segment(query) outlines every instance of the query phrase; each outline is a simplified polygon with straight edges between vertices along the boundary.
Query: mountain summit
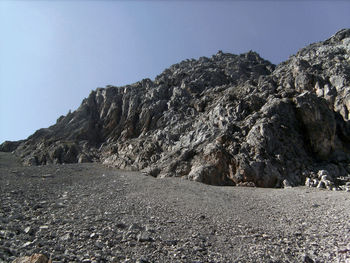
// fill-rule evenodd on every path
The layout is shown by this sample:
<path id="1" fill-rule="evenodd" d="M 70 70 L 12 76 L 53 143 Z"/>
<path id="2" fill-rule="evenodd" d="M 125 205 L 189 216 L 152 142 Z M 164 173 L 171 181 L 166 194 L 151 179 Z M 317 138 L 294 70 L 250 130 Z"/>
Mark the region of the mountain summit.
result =
<path id="1" fill-rule="evenodd" d="M 77 110 L 59 118 L 54 126 L 37 131 L 27 139 L 19 142 L 5 142 L 0 146 L 1 151 L 13 151 L 28 165 L 40 165 L 52 163 L 67 163 L 96 161 L 123 169 L 140 170 L 149 175 L 157 177 L 175 176 L 215 185 L 244 185 L 264 187 L 282 187 L 305 184 L 332 189 L 350 182 L 350 29 L 343 29 L 327 40 L 307 46 L 286 61 L 276 66 L 263 59 L 253 51 L 239 55 L 218 52 L 210 58 L 202 57 L 197 60 L 186 60 L 171 66 L 153 80 L 147 79 L 122 87 L 109 86 L 93 91 Z"/>

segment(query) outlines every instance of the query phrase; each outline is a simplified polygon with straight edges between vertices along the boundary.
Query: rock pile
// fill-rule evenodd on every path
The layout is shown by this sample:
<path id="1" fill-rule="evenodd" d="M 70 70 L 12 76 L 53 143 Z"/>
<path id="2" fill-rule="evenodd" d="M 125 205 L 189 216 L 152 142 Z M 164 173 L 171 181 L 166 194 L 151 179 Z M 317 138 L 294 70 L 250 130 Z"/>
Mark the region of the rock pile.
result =
<path id="1" fill-rule="evenodd" d="M 186 60 L 167 69 L 153 80 L 146 79 L 131 85 L 120 87 L 109 86 L 93 91 L 77 110 L 59 118 L 56 124 L 48 128 L 39 130 L 23 142 L 5 142 L 0 150 L 14 150 L 27 165 L 99 161 L 105 164 L 129 170 L 140 170 L 149 175 L 157 177 L 177 176 L 213 185 L 246 185 L 264 187 L 294 186 L 303 184 L 336 190 L 350 180 L 350 28 L 338 32 L 328 40 L 310 45 L 276 67 L 253 52 L 237 55 L 220 52 L 210 58 L 202 57 L 197 60 Z"/>

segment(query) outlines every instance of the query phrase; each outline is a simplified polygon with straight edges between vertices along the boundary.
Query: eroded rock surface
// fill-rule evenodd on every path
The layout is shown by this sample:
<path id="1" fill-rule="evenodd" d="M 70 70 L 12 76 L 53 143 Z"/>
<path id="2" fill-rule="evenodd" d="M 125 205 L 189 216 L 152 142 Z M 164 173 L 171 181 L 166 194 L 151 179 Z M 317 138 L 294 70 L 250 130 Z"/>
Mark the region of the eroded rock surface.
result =
<path id="1" fill-rule="evenodd" d="M 140 170 L 149 175 L 157 177 L 177 176 L 213 185 L 253 185 L 263 187 L 279 187 L 300 185 L 311 179 L 322 170 L 329 173 L 330 189 L 336 190 L 349 181 L 350 165 L 350 29 L 338 32 L 328 40 L 310 45 L 276 67 L 253 52 L 237 55 L 220 52 L 210 58 L 202 57 L 197 60 L 186 60 L 167 69 L 154 80 L 146 79 L 131 85 L 120 87 L 109 86 L 93 91 L 77 110 L 59 118 L 56 124 L 48 128 L 39 130 L 22 143 L 2 145 L 2 150 L 13 150 L 29 165 L 99 161 L 122 169 Z"/>

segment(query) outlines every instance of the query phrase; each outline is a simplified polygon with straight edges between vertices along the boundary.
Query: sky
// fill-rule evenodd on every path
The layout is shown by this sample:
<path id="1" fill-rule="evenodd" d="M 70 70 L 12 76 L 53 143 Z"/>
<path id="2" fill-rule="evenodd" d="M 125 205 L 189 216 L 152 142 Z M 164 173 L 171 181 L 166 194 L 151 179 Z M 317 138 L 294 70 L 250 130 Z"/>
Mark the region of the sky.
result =
<path id="1" fill-rule="evenodd" d="M 120 86 L 133 83 L 144 78 L 152 79 L 173 64 L 189 58 L 209 57 L 220 51 L 238 54 L 252 50 L 257 52 L 264 58 L 275 64 L 280 63 L 306 45 L 326 39 L 341 29 L 350 27 L 350 1 L 323 0 L 301 1 L 268 1 L 206 0 L 178 1 L 174 0 L 142 1 L 131 0 L 105 1 L 58 1 L 18 1 L 0 0 L 0 141 L 25 139 L 37 130 L 55 124 L 57 118 L 77 109 L 82 101 L 94 89 L 108 85 Z"/>

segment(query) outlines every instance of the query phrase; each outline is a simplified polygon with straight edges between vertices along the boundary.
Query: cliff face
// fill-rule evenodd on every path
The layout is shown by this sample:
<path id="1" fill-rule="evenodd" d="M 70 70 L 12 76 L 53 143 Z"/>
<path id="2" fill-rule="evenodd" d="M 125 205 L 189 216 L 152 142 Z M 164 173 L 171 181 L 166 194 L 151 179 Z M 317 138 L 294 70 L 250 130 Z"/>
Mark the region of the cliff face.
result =
<path id="1" fill-rule="evenodd" d="M 341 30 L 328 40 L 308 46 L 276 67 L 252 51 L 238 56 L 220 52 L 210 58 L 203 57 L 196 60 L 186 60 L 167 69 L 152 81 L 148 79 L 122 87 L 109 86 L 92 92 L 77 110 L 59 118 L 56 124 L 48 128 L 39 130 L 26 140 L 15 143 L 7 142 L 2 145 L 1 150 L 15 150 L 25 164 L 36 165 L 51 163 L 65 163 L 95 161 L 125 169 L 141 170 L 150 175 L 159 177 L 176 176 L 215 185 L 252 185 L 266 187 L 297 185 L 306 183 L 332 188 L 334 184 L 343 184 L 349 179 L 350 165 L 350 30 Z"/>

